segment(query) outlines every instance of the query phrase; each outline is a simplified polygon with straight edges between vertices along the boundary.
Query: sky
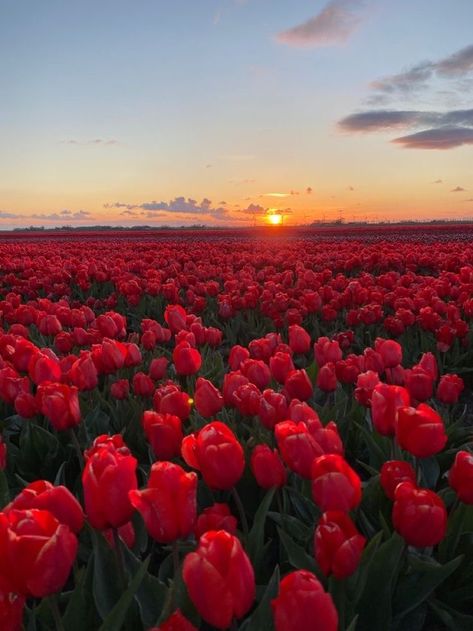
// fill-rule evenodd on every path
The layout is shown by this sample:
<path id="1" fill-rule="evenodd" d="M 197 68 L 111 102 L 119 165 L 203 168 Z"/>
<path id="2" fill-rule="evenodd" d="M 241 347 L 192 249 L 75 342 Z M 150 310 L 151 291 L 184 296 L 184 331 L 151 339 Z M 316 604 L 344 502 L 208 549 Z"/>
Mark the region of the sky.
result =
<path id="1" fill-rule="evenodd" d="M 270 214 L 282 215 L 286 224 L 300 224 L 320 220 L 389 220 L 473 217 L 473 0 L 198 0 L 0 0 L 0 229 L 29 225 L 186 225 L 195 224 L 249 226 L 267 222 Z"/>

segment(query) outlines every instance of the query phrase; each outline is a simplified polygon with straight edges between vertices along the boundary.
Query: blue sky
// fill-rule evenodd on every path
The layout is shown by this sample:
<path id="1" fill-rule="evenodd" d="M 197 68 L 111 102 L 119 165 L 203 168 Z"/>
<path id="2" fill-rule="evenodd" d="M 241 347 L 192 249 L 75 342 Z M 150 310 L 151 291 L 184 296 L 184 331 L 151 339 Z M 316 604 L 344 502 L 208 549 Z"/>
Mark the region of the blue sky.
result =
<path id="1" fill-rule="evenodd" d="M 469 0 L 370 0 L 295 1 L 277 0 L 178 1 L 138 0 L 67 1 L 3 0 L 0 4 L 0 73 L 2 80 L 0 107 L 0 223 L 6 227 L 24 223 L 104 222 L 119 223 L 241 223 L 255 219 L 247 209 L 254 207 L 259 218 L 276 208 L 294 221 L 336 215 L 398 218 L 416 213 L 438 216 L 473 214 L 472 144 L 469 132 L 473 117 L 462 123 L 461 144 L 437 150 L 417 138 L 392 142 L 433 128 L 419 118 L 394 129 L 390 123 L 370 134 L 366 129 L 341 127 L 340 122 L 355 113 L 377 110 L 445 113 L 473 108 L 473 70 L 466 61 L 459 72 L 446 74 L 440 62 L 473 45 L 473 3 Z M 370 87 L 373 82 L 405 72 L 427 61 L 427 79 L 390 93 Z M 451 135 L 451 125 L 444 116 L 439 125 Z"/>

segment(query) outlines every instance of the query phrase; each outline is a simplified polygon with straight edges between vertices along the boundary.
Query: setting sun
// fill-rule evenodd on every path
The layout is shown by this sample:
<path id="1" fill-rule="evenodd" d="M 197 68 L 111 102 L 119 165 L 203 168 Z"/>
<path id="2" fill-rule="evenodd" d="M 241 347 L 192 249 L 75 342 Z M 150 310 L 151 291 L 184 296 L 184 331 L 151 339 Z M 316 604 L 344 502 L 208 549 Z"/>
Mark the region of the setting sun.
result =
<path id="1" fill-rule="evenodd" d="M 269 224 L 274 225 L 281 225 L 283 220 L 283 218 L 282 214 L 269 214 L 267 218 Z"/>

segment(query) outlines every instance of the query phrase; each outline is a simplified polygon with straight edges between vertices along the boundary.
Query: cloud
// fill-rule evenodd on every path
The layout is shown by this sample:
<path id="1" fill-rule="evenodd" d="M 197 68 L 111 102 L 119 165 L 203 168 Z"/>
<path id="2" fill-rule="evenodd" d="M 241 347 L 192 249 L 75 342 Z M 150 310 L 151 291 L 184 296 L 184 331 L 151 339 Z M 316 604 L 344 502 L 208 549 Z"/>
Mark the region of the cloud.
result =
<path id="1" fill-rule="evenodd" d="M 428 149 L 445 150 L 455 148 L 464 145 L 473 145 L 473 129 L 462 127 L 444 127 L 430 129 L 393 139 L 391 142 L 410 149 Z"/>
<path id="2" fill-rule="evenodd" d="M 347 190 L 351 192 L 355 191 L 355 188 L 354 187 L 350 185 L 350 186 L 347 187 Z"/>
<path id="3" fill-rule="evenodd" d="M 450 79 L 455 79 L 463 77 L 469 74 L 473 69 L 473 45 L 470 45 L 438 61 L 423 61 L 400 73 L 387 76 L 378 80 L 373 81 L 370 86 L 373 90 L 386 94 L 391 94 L 400 93 L 405 95 L 419 90 L 425 87 L 430 79 L 434 77 Z"/>
<path id="4" fill-rule="evenodd" d="M 454 193 L 458 192 L 462 192 L 466 191 L 466 189 L 460 186 L 456 186 L 455 188 L 450 191 L 450 192 Z"/>
<path id="5" fill-rule="evenodd" d="M 0 219 L 10 219 L 19 218 L 22 216 L 20 215 L 6 211 L 0 211 Z"/>
<path id="6" fill-rule="evenodd" d="M 310 18 L 304 22 L 277 34 L 276 39 L 279 43 L 297 47 L 318 47 L 345 44 L 358 28 L 364 17 L 360 11 L 367 3 L 363 0 L 332 0 L 315 16 Z"/>
<path id="7" fill-rule="evenodd" d="M 107 146 L 120 144 L 117 140 L 113 139 L 107 139 L 97 138 L 95 139 L 81 141 L 74 139 L 68 139 L 60 141 L 61 144 L 74 145 L 98 145 Z"/>
<path id="8" fill-rule="evenodd" d="M 288 197 L 292 194 L 292 190 L 290 193 L 285 193 L 275 192 L 265 193 L 261 196 L 268 197 L 283 198 Z"/>
<path id="9" fill-rule="evenodd" d="M 473 45 L 470 45 L 437 62 L 435 66 L 436 71 L 439 75 L 447 77 L 456 77 L 461 76 L 473 71 Z"/>
<path id="10" fill-rule="evenodd" d="M 307 189 L 305 190 L 306 194 L 310 195 L 313 191 L 312 187 L 309 186 L 305 188 Z"/>
<path id="11" fill-rule="evenodd" d="M 250 203 L 247 208 L 240 210 L 239 212 L 252 215 L 264 215 L 267 213 L 268 209 L 260 205 L 252 203 Z"/>
<path id="12" fill-rule="evenodd" d="M 104 204 L 104 208 L 124 208 L 129 211 L 140 209 L 155 216 L 169 213 L 199 215 L 209 216 L 221 219 L 226 218 L 228 210 L 222 205 L 213 208 L 211 199 L 205 198 L 199 203 L 194 199 L 180 196 L 173 199 L 168 202 L 155 200 L 138 204 L 123 203 L 119 202 Z"/>
<path id="13" fill-rule="evenodd" d="M 91 212 L 82 210 L 74 212 L 66 210 L 65 212 L 64 210 L 59 213 L 36 213 L 29 215 L 25 215 L 24 218 L 39 219 L 49 221 L 57 221 L 66 219 L 69 220 L 79 220 L 92 219 Z"/>
<path id="14" fill-rule="evenodd" d="M 443 183 L 443 180 L 442 179 L 438 179 L 432 182 L 434 184 L 439 184 Z"/>
<path id="15" fill-rule="evenodd" d="M 338 125 L 341 130 L 349 132 L 375 132 L 397 128 L 407 128 L 429 126 L 447 126 L 458 125 L 473 126 L 473 109 L 467 110 L 453 110 L 445 112 L 410 110 L 369 110 L 347 116 L 338 122 Z"/>

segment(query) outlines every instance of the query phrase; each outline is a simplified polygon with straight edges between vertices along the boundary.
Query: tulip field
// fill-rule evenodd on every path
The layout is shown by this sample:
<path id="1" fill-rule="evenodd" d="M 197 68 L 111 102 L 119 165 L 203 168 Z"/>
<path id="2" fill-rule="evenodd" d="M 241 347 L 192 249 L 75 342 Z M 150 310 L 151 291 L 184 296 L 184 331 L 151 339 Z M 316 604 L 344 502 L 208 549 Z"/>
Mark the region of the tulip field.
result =
<path id="1" fill-rule="evenodd" d="M 434 227 L 373 227 L 319 231 L 276 228 L 255 230 L 11 233 L 0 241 L 0 631 L 184 631 L 224 629 L 247 631 L 471 631 L 473 627 L 473 225 Z"/>

